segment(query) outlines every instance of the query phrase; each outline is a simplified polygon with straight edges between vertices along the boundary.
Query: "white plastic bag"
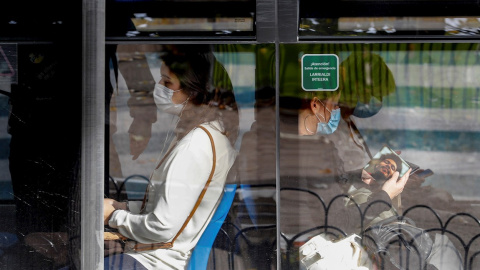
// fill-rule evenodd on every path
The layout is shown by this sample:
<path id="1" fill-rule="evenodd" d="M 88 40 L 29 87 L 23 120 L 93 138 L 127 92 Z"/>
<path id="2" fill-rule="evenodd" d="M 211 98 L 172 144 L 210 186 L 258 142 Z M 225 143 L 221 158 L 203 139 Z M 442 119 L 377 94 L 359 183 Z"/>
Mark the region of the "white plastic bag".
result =
<path id="1" fill-rule="evenodd" d="M 356 238 L 361 238 L 357 235 L 353 234 L 348 237 L 336 242 L 329 241 L 322 235 L 315 236 L 306 243 L 300 247 L 300 260 L 307 270 L 368 270 L 373 268 L 372 263 L 366 251 L 356 242 Z"/>

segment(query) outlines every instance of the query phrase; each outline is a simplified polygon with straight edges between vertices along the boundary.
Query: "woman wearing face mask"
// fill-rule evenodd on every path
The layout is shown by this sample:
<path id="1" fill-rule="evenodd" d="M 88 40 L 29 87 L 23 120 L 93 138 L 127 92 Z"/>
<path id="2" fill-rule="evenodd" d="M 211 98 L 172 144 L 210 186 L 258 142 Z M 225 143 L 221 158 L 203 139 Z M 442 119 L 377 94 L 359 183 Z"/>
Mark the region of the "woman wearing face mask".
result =
<path id="1" fill-rule="evenodd" d="M 127 238 L 143 244 L 169 243 L 175 238 L 173 248 L 148 248 L 143 251 L 129 251 L 123 254 L 105 257 L 105 269 L 185 269 L 192 251 L 208 224 L 220 201 L 227 175 L 236 157 L 236 152 L 233 146 L 238 133 L 238 113 L 237 109 L 220 110 L 217 103 L 213 103 L 213 80 L 227 76 L 222 66 L 216 62 L 212 52 L 197 45 L 193 47 L 176 46 L 162 55 L 161 79 L 155 87 L 154 93 L 155 101 L 159 109 L 165 112 L 177 115 L 179 120 L 175 129 L 176 136 L 165 155 L 157 163 L 151 176 L 144 202 L 121 203 L 107 198 L 104 203 L 104 222 Z M 205 186 L 206 191 L 191 219 L 187 223 L 183 230 L 181 230 Z M 212 171 L 213 157 L 212 143 L 207 133 L 211 134 L 215 150 L 216 162 L 210 184 L 206 188 L 206 183 Z M 230 98 L 230 103 L 236 102 Z"/>
<path id="2" fill-rule="evenodd" d="M 280 164 L 281 174 L 293 176 L 283 183 L 287 187 L 311 188 L 321 182 L 335 183 L 335 177 L 341 174 L 336 172 L 336 169 L 342 168 L 341 161 L 336 154 L 336 150 L 333 143 L 329 142 L 327 138 L 334 136 L 341 117 L 339 108 L 337 102 L 340 95 L 340 91 L 329 91 L 327 92 L 315 91 L 308 92 L 301 89 L 297 89 L 296 96 L 290 94 L 283 96 L 281 94 L 279 107 L 280 113 L 280 152 L 285 154 L 280 155 Z M 312 181 L 306 180 L 312 177 L 320 177 L 321 181 Z M 323 173 L 318 174 L 319 170 Z M 302 179 L 297 181 L 296 178 Z M 291 179 L 296 181 L 290 182 Z"/>
<path id="3" fill-rule="evenodd" d="M 389 216 L 393 213 L 391 201 L 401 193 L 408 179 L 409 172 L 400 178 L 397 172 L 387 178 L 385 182 L 380 184 L 367 177 L 362 180 L 361 175 L 355 175 L 355 187 L 353 187 L 351 178 L 344 169 L 344 164 L 334 140 L 335 137 L 341 135 L 342 130 L 336 130 L 341 119 L 340 110 L 336 104 L 340 96 L 339 91 L 334 92 L 300 92 L 304 99 L 284 97 L 280 99 L 281 122 L 280 131 L 280 182 L 282 193 L 281 211 L 280 217 L 282 226 L 281 233 L 294 235 L 325 224 L 324 211 L 317 198 L 305 195 L 301 196 L 288 189 L 301 189 L 316 193 L 328 206 L 328 225 L 340 229 L 348 235 L 355 233 L 362 236 L 362 220 L 364 228 L 369 225 L 379 221 L 378 216 Z M 341 194 L 350 194 L 360 208 L 356 208 L 353 202 L 340 197 Z M 369 212 L 362 218 L 358 213 Z"/>
<path id="4" fill-rule="evenodd" d="M 340 94 L 337 92 L 312 92 L 308 95 L 314 96 L 310 99 L 304 100 L 298 115 L 298 124 L 299 122 L 298 130 L 300 135 L 307 135 L 322 134 L 326 135 L 334 133 L 338 126 L 341 117 L 340 113 L 340 109 L 337 104 L 338 99 Z"/>
<path id="5" fill-rule="evenodd" d="M 379 200 L 389 203 L 403 191 L 404 186 L 408 179 L 408 174 L 400 180 L 399 175 L 388 177 L 387 183 L 383 183 L 379 186 L 369 175 L 362 175 L 361 170 L 347 171 L 348 164 L 344 164 L 351 159 L 345 151 L 340 151 L 345 143 L 345 138 L 350 139 L 352 135 L 350 129 L 339 129 L 345 109 L 350 115 L 352 110 L 344 105 L 345 100 L 350 97 L 351 92 L 347 91 L 348 98 L 343 97 L 347 88 L 344 77 L 342 77 L 339 89 L 335 91 L 314 91 L 308 92 L 298 88 L 297 93 L 301 98 L 281 98 L 281 137 L 283 132 L 295 132 L 293 127 L 297 128 L 299 137 L 288 136 L 288 140 L 295 139 L 295 142 L 289 142 L 284 145 L 295 146 L 295 152 L 298 152 L 298 169 L 296 173 L 300 178 L 294 182 L 293 187 L 299 187 L 314 190 L 327 201 L 340 194 L 348 193 L 351 189 L 351 185 L 355 184 L 356 189 L 365 188 L 373 191 L 368 200 L 372 201 Z M 358 214 L 354 212 L 341 215 L 336 215 L 330 219 L 336 221 L 344 227 L 347 232 L 355 232 L 358 228 Z M 372 213 L 379 214 L 390 209 L 387 204 L 379 205 L 371 206 Z M 340 67 L 341 72 L 344 73 L 351 68 L 347 60 L 346 63 L 342 63 Z M 294 170 L 289 167 L 280 165 L 290 170 L 284 175 L 291 175 Z M 284 188 L 292 185 L 290 181 L 284 181 Z M 346 209 L 339 208 L 337 212 L 342 212 Z M 284 152 L 292 152 L 294 151 L 285 149 Z M 367 163 L 362 161 L 362 168 Z M 293 119 L 295 112 L 296 108 L 296 119 Z M 285 178 L 290 180 L 294 178 Z M 301 179 L 309 179 L 305 181 Z"/>
<path id="6" fill-rule="evenodd" d="M 282 198 L 280 212 L 281 233 L 294 235 L 298 233 L 309 229 L 312 224 L 322 224 L 323 214 L 319 214 L 319 206 L 315 199 L 287 190 L 292 189 L 308 190 L 316 193 L 326 201 L 343 192 L 337 183 L 343 167 L 334 145 L 328 138 L 336 135 L 336 130 L 340 116 L 340 110 L 336 104 L 340 93 L 336 91 L 323 92 L 317 91 L 308 92 L 298 87 L 295 92 L 290 90 L 288 94 L 281 94 L 279 107 L 280 113 L 280 136 L 279 140 L 280 154 L 280 185 Z M 287 93 L 286 89 L 280 92 Z"/>

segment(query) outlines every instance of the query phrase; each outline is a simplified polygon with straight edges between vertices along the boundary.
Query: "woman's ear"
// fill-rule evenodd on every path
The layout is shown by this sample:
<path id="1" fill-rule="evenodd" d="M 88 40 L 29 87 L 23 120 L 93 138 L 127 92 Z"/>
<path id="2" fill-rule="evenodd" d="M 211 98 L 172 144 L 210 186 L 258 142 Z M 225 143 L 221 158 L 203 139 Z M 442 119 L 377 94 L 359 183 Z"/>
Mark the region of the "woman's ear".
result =
<path id="1" fill-rule="evenodd" d="M 310 101 L 310 107 L 311 111 L 315 114 L 319 112 L 320 108 L 320 104 L 318 99 L 319 98 L 315 97 Z"/>

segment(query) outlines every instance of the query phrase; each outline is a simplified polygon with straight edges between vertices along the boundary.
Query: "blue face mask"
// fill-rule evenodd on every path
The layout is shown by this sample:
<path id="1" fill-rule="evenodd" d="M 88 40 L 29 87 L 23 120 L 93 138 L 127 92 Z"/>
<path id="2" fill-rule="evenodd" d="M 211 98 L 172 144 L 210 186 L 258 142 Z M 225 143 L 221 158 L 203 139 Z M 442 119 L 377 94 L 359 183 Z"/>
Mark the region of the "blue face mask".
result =
<path id="1" fill-rule="evenodd" d="M 378 113 L 382 107 L 382 102 L 374 97 L 372 96 L 369 102 L 366 104 L 359 101 L 357 103 L 354 110 L 353 115 L 360 118 L 367 118 L 372 116 Z"/>
<path id="2" fill-rule="evenodd" d="M 330 120 L 326 123 L 320 121 L 320 120 L 316 114 L 315 115 L 319 121 L 317 125 L 317 134 L 324 134 L 326 135 L 331 134 L 335 132 L 339 124 L 341 116 L 339 107 L 330 112 L 331 114 Z"/>

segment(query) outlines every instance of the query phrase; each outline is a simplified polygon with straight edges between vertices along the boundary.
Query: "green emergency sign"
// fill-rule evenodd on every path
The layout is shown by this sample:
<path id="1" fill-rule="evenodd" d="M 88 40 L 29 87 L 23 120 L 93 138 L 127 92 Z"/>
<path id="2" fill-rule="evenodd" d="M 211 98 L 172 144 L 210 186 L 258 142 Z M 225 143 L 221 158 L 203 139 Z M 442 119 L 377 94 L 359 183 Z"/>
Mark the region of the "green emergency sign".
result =
<path id="1" fill-rule="evenodd" d="M 331 54 L 306 54 L 302 56 L 301 65 L 302 71 L 302 88 L 306 91 L 334 91 L 338 89 L 339 85 L 339 59 L 337 55 Z"/>

